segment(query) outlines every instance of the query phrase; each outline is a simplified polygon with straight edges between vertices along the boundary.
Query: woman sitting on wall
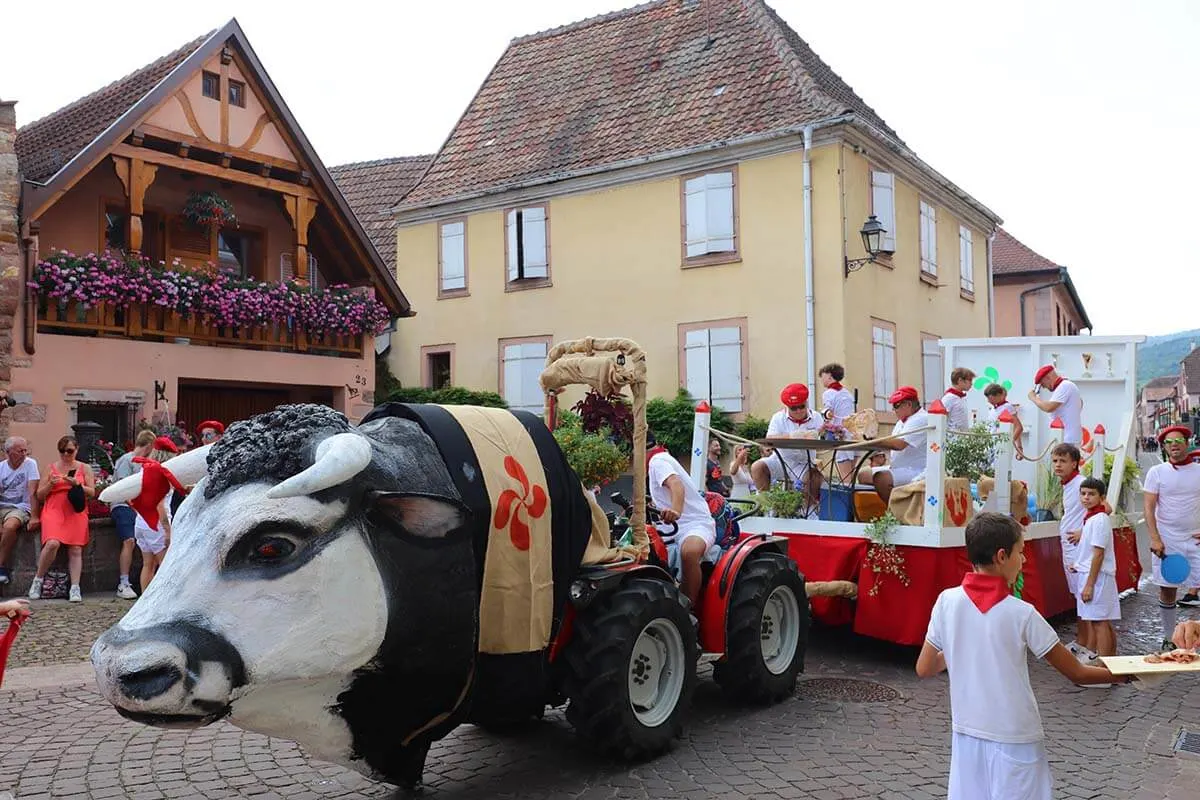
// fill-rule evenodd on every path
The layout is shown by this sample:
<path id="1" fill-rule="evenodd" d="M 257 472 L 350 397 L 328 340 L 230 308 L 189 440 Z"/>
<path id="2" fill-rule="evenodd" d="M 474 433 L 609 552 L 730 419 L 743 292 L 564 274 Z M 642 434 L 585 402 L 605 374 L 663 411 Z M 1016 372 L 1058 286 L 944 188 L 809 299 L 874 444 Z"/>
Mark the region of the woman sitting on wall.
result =
<path id="1" fill-rule="evenodd" d="M 64 436 L 56 443 L 60 457 L 42 477 L 37 490 L 37 497 L 42 505 L 41 520 L 41 535 L 42 549 L 38 560 L 36 574 L 29 591 L 29 599 L 41 599 L 43 579 L 53 563 L 61 546 L 68 546 L 68 566 L 70 578 L 69 602 L 82 602 L 80 583 L 84 549 L 89 539 L 87 501 L 95 496 L 95 477 L 87 464 L 77 460 L 78 442 L 73 436 Z"/>

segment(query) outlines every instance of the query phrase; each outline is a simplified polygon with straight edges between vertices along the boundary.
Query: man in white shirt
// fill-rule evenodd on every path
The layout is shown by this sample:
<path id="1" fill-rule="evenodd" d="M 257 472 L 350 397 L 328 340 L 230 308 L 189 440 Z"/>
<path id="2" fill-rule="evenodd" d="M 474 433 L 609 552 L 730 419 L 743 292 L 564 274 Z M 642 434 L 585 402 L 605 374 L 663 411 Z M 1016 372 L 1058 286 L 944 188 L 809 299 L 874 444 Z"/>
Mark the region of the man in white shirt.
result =
<path id="1" fill-rule="evenodd" d="M 1166 650 L 1177 621 L 1176 590 L 1182 585 L 1166 581 L 1161 572 L 1162 559 L 1171 554 L 1183 555 L 1188 561 L 1191 569 L 1183 584 L 1193 585 L 1200 574 L 1200 465 L 1190 460 L 1188 443 L 1191 433 L 1185 426 L 1171 426 L 1160 432 L 1158 439 L 1168 460 L 1152 467 L 1146 473 L 1143 492 L 1145 518 L 1150 540 L 1154 583 L 1159 586 L 1159 600 L 1163 645 Z"/>
<path id="2" fill-rule="evenodd" d="M 751 473 L 758 491 L 765 491 L 775 484 L 788 481 L 790 489 L 796 484 L 804 483 L 811 499 L 819 477 L 818 473 L 813 472 L 814 479 L 810 487 L 807 477 L 812 460 L 811 451 L 795 449 L 781 450 L 778 454 L 772 448 L 764 448 L 764 455 L 751 466 Z M 813 431 L 813 439 L 822 426 L 822 421 L 808 408 L 809 390 L 805 384 L 795 383 L 787 386 L 781 391 L 780 399 L 785 407 L 774 414 L 769 423 L 766 438 L 798 438 L 797 434 L 803 431 Z"/>
<path id="3" fill-rule="evenodd" d="M 0 584 L 7 584 L 11 578 L 7 565 L 21 528 L 37 521 L 36 490 L 40 477 L 36 461 L 28 455 L 28 443 L 24 438 L 13 436 L 4 441 L 5 460 L 0 463 Z"/>
<path id="4" fill-rule="evenodd" d="M 657 445 L 652 434 L 648 433 L 647 444 L 652 445 L 647 454 L 648 481 L 651 500 L 665 523 L 676 523 L 679 531 L 673 536 L 662 536 L 670 551 L 677 550 L 682 577 L 680 589 L 696 608 L 701 586 L 701 562 L 706 559 L 713 561 L 720 551 L 716 546 L 716 532 L 715 523 L 705 499 L 682 466 L 665 448 Z"/>
<path id="5" fill-rule="evenodd" d="M 1044 365 L 1035 373 L 1035 387 L 1029 393 L 1029 398 L 1040 410 L 1061 421 L 1064 431 L 1064 442 L 1074 444 L 1078 446 L 1082 444 L 1082 399 L 1076 384 L 1059 375 L 1052 365 Z M 1041 388 L 1049 390 L 1051 394 L 1048 400 L 1043 400 L 1038 393 Z"/>
<path id="6" fill-rule="evenodd" d="M 890 437 L 877 443 L 874 447 L 893 451 L 890 468 L 875 470 L 872 475 L 867 469 L 860 473 L 862 482 L 873 483 L 877 492 L 885 503 L 889 502 L 891 493 L 895 485 L 904 485 L 918 480 L 925 473 L 927 456 L 926 449 L 929 422 L 926 411 L 922 409 L 916 389 L 910 386 L 902 386 L 890 396 L 889 401 L 899 421 L 894 427 Z"/>
<path id="7" fill-rule="evenodd" d="M 970 425 L 970 419 L 967 406 L 966 395 L 975 378 L 975 373 L 967 368 L 959 367 L 952 371 L 950 377 L 950 386 L 941 399 L 942 405 L 946 408 L 948 419 L 948 431 L 967 431 Z"/>

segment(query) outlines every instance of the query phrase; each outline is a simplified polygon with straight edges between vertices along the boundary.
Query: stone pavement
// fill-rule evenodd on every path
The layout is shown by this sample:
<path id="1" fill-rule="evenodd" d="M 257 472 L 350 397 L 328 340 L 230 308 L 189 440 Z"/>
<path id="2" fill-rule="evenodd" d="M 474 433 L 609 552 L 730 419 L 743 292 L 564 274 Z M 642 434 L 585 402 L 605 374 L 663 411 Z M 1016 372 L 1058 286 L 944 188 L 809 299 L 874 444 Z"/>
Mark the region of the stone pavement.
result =
<path id="1" fill-rule="evenodd" d="M 434 747 L 429 763 L 426 796 L 433 798 L 717 798 L 944 798 L 949 754 L 949 709 L 945 676 L 920 682 L 911 671 L 915 653 L 831 631 L 816 631 L 805 679 L 853 679 L 877 682 L 895 690 L 893 700 L 852 702 L 816 688 L 829 688 L 827 682 L 800 687 L 794 699 L 767 709 L 747 709 L 729 706 L 704 671 L 685 737 L 674 751 L 653 762 L 630 767 L 588 754 L 557 711 L 524 733 L 500 737 L 466 725 Z M 381 798 L 391 796 L 389 787 L 370 783 L 351 771 L 311 760 L 293 743 L 247 733 L 222 723 L 194 731 L 161 731 L 126 722 L 97 697 L 86 668 L 77 662 L 49 670 L 50 659 L 74 660 L 86 654 L 88 642 L 127 605 L 91 597 L 80 607 L 57 602 L 35 603 L 35 616 L 16 642 L 10 668 L 0 695 L 0 793 L 11 790 L 19 800 L 70 798 L 315 800 L 329 798 Z M 1041 662 L 1030 670 L 1043 715 L 1058 797 L 1157 800 L 1198 797 L 1200 762 L 1171 754 L 1181 727 L 1200 732 L 1200 679 L 1180 675 L 1153 689 L 1085 689 L 1072 686 Z M 1157 639 L 1157 612 L 1150 593 L 1125 599 L 1119 644 L 1123 652 L 1145 651 Z M 58 674 L 61 686 L 36 680 Z"/>

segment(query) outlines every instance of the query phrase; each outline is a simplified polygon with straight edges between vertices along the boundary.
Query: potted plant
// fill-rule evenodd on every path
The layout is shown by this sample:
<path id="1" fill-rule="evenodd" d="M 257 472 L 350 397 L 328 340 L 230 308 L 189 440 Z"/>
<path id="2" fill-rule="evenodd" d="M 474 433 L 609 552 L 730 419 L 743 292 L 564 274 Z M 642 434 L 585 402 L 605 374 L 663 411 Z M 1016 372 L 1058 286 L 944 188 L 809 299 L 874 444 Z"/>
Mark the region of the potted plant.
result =
<path id="1" fill-rule="evenodd" d="M 985 423 L 976 423 L 964 434 L 948 436 L 944 448 L 945 470 L 947 477 L 966 478 L 972 483 L 977 483 L 982 475 L 991 475 L 1000 436 L 993 433 Z"/>
<path id="2" fill-rule="evenodd" d="M 200 192 L 194 191 L 189 193 L 183 208 L 183 217 L 193 226 L 202 230 L 210 230 L 223 227 L 236 227 L 237 221 L 232 204 L 215 192 Z"/>
<path id="3" fill-rule="evenodd" d="M 611 431 L 604 427 L 593 433 L 586 432 L 578 415 L 566 413 L 559 416 L 559 424 L 553 434 L 572 469 L 576 472 L 584 486 L 595 489 L 616 480 L 628 468 L 629 460 L 627 453 L 614 442 Z"/>
<path id="4" fill-rule="evenodd" d="M 807 497 L 805 492 L 781 483 L 770 487 L 753 495 L 759 513 L 764 516 L 779 518 L 799 518 L 801 509 L 806 505 Z"/>

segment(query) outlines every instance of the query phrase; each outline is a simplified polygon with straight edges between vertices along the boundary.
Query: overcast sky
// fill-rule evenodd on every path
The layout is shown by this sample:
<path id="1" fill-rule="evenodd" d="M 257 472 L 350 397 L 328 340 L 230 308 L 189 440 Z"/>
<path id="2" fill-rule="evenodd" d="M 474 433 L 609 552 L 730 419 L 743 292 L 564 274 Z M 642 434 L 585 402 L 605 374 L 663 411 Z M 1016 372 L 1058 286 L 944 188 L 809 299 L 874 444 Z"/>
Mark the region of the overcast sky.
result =
<path id="1" fill-rule="evenodd" d="M 1189 246 L 1197 230 L 1197 209 L 1188 202 L 1200 185 L 1200 163 L 1188 149 L 1200 142 L 1200 54 L 1200 3 L 1189 0 L 909 0 L 856 0 L 852 3 L 775 0 L 770 3 L 923 159 L 1001 216 L 1008 231 L 1040 253 L 1069 268 L 1098 334 L 1158 334 L 1196 326 L 1193 310 L 1200 301 L 1200 260 Z M 158 2 L 129 6 L 71 0 L 5 3 L 6 42 L 0 50 L 0 97 L 18 100 L 18 123 L 29 122 L 153 60 L 235 16 L 325 164 L 436 151 L 510 38 L 630 5 L 628 0 L 458 0 L 379 2 Z M 1178 311 L 1155 302 L 1167 286 Z"/>

